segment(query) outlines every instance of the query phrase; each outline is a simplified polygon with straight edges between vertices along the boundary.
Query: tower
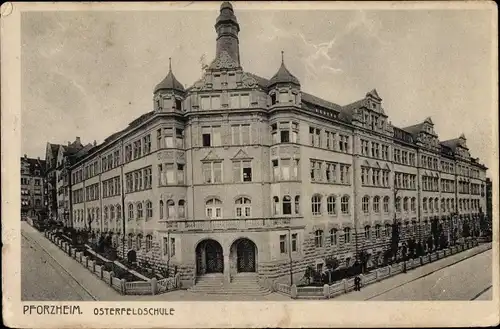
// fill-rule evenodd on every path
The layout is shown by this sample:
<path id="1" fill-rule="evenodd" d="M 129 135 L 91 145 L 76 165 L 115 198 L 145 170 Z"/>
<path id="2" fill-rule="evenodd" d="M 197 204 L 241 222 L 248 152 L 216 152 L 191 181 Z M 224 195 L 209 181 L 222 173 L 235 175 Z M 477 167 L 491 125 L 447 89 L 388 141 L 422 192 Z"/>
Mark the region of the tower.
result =
<path id="1" fill-rule="evenodd" d="M 166 77 L 155 87 L 154 92 L 154 107 L 155 111 L 163 111 L 182 110 L 182 101 L 184 98 L 185 90 L 182 84 L 177 80 L 172 71 L 171 64 L 171 58 L 169 58 L 169 71 Z"/>
<path id="2" fill-rule="evenodd" d="M 215 28 L 217 33 L 216 54 L 216 58 L 220 58 L 223 54 L 225 52 L 236 62 L 237 66 L 240 66 L 239 42 L 238 35 L 240 28 L 233 10 L 232 5 L 228 2 L 223 2 L 220 8 L 220 13 L 216 21 Z"/>

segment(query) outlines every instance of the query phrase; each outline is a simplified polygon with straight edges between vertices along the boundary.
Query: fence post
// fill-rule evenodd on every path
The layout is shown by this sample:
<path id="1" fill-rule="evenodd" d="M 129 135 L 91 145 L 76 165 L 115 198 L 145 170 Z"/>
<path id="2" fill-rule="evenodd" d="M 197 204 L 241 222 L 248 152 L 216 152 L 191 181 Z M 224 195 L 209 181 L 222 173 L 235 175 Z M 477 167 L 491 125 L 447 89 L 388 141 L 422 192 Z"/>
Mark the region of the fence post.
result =
<path id="1" fill-rule="evenodd" d="M 125 282 L 126 283 L 125 279 L 121 279 L 121 290 L 122 294 L 124 294 L 125 296 L 126 292 L 126 286 Z"/>
<path id="2" fill-rule="evenodd" d="M 344 285 L 344 292 L 346 293 L 348 292 L 347 281 L 348 280 L 344 279 L 342 281 Z"/>
<path id="3" fill-rule="evenodd" d="M 155 295 L 157 290 L 157 280 L 156 278 L 152 278 L 150 282 L 151 283 L 151 287 L 152 295 Z"/>
<path id="4" fill-rule="evenodd" d="M 175 286 L 176 288 L 180 288 L 181 286 L 181 284 L 180 273 L 177 273 L 175 277 Z"/>
<path id="5" fill-rule="evenodd" d="M 111 270 L 110 275 L 110 279 L 109 284 L 112 288 L 113 286 L 113 273 Z"/>
<path id="6" fill-rule="evenodd" d="M 377 282 L 379 279 L 379 269 L 378 268 L 374 270 L 375 274 L 375 281 Z"/>
<path id="7" fill-rule="evenodd" d="M 323 294 L 326 299 L 329 299 L 330 295 L 329 290 L 329 286 L 328 284 L 324 284 L 323 289 Z"/>
<path id="8" fill-rule="evenodd" d="M 392 268 L 389 264 L 387 267 L 388 267 L 388 277 L 391 276 L 391 272 Z"/>
<path id="9" fill-rule="evenodd" d="M 291 294 L 291 298 L 296 299 L 297 297 L 297 287 L 294 283 L 291 287 L 291 291 L 290 289 Z"/>

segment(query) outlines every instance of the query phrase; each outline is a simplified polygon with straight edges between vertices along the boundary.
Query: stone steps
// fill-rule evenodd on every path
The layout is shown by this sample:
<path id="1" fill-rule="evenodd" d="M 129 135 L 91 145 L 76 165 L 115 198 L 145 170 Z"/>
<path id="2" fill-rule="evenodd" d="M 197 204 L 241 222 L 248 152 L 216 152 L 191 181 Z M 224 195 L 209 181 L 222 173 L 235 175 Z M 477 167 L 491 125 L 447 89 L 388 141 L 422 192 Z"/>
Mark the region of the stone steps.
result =
<path id="1" fill-rule="evenodd" d="M 188 291 L 209 294 L 217 294 L 240 295 L 251 295 L 260 296 L 270 294 L 271 291 L 259 285 L 257 274 L 252 274 L 243 273 L 233 276 L 231 283 L 224 283 L 224 277 L 221 275 L 202 276 L 197 279 L 197 283 Z"/>

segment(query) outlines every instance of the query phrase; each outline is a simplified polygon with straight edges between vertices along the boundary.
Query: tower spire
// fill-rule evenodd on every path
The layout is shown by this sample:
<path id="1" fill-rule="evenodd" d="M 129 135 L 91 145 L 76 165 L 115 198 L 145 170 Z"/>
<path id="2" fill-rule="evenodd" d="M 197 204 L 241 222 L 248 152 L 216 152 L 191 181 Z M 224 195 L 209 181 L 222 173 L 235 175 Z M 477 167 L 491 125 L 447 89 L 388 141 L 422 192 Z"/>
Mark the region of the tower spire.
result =
<path id="1" fill-rule="evenodd" d="M 281 58 L 282 56 L 281 60 L 282 58 L 282 64 L 284 64 L 284 52 L 282 49 L 281 54 Z"/>
<path id="2" fill-rule="evenodd" d="M 173 70 L 172 69 L 171 64 L 171 57 L 169 57 L 169 71 Z"/>
<path id="3" fill-rule="evenodd" d="M 237 64 L 238 66 L 240 65 L 239 42 L 238 35 L 240 28 L 231 3 L 227 2 L 223 2 L 220 7 L 220 13 L 216 20 L 215 29 L 217 33 L 216 46 L 216 58 L 220 58 L 223 53 L 227 53 Z"/>

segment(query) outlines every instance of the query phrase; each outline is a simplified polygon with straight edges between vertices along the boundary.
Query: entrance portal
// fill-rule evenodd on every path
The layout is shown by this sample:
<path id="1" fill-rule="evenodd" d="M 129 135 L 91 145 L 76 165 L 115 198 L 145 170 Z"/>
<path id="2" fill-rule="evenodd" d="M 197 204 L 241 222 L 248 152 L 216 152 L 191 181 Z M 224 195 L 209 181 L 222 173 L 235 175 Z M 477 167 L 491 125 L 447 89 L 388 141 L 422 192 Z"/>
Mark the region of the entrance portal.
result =
<path id="1" fill-rule="evenodd" d="M 222 273 L 224 269 L 223 250 L 221 245 L 217 241 L 209 239 L 204 241 L 200 242 L 196 248 L 196 253 L 197 275 L 201 275 L 209 273 Z"/>
<path id="2" fill-rule="evenodd" d="M 236 240 L 233 244 L 233 246 L 236 246 L 237 268 L 237 272 L 256 272 L 256 255 L 257 249 L 255 244 L 251 240 L 244 238 Z"/>

